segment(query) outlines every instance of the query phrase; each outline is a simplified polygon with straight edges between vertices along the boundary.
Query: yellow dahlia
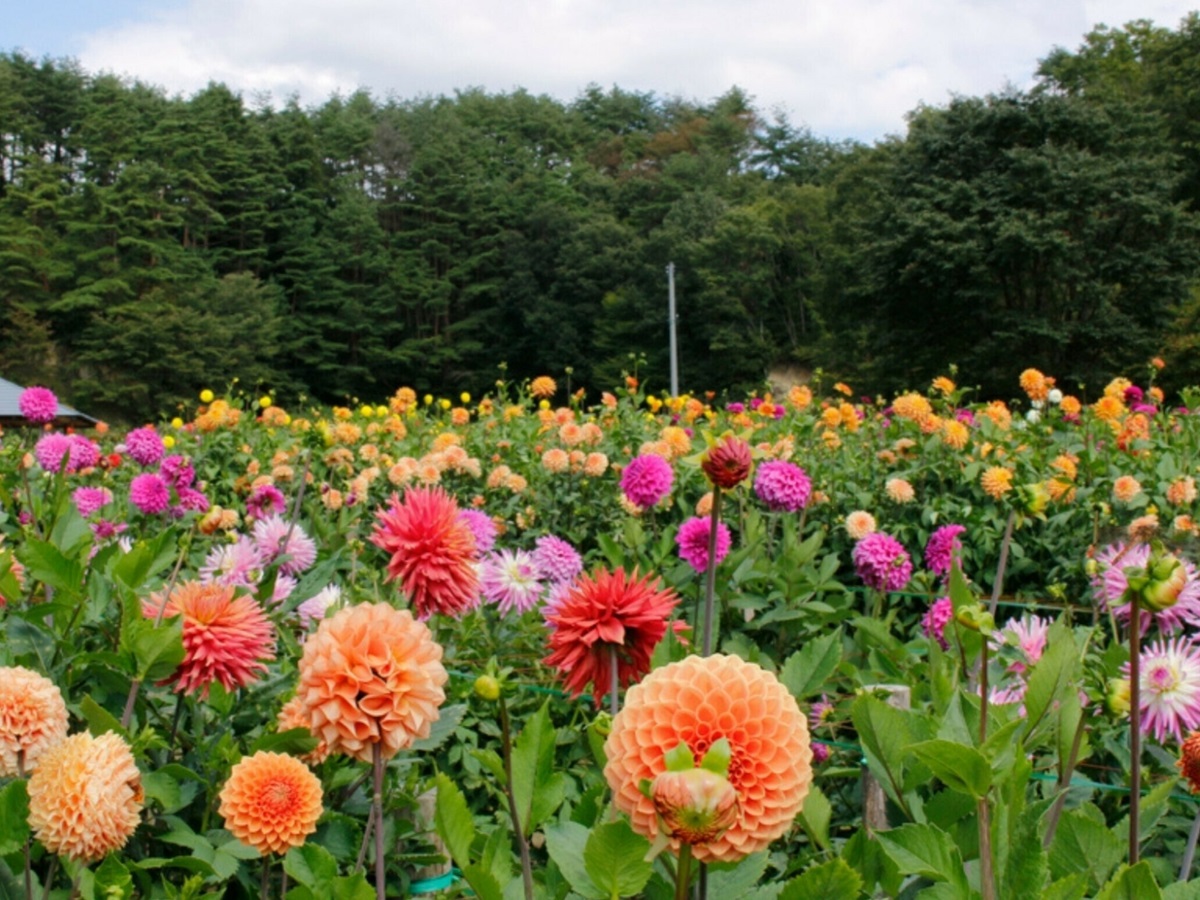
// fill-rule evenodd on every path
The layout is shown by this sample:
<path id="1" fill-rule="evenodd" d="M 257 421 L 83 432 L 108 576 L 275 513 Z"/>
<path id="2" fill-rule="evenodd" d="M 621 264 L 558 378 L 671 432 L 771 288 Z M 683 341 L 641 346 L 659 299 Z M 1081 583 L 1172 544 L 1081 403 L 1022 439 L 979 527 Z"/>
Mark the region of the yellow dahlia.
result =
<path id="1" fill-rule="evenodd" d="M 383 758 L 390 758 L 417 738 L 426 738 L 445 698 L 443 688 L 448 676 L 441 662 L 442 650 L 423 623 L 416 621 L 408 610 L 399 610 L 384 603 L 350 606 L 321 621 L 316 633 L 306 639 L 300 665 L 298 694 L 309 714 L 313 733 L 327 742 L 330 750 L 371 762 L 373 745 L 380 744 Z"/>
<path id="2" fill-rule="evenodd" d="M 968 427 L 962 422 L 956 419 L 942 419 L 943 443 L 957 450 L 962 450 L 968 442 L 970 434 Z"/>
<path id="3" fill-rule="evenodd" d="M 235 763 L 221 793 L 219 810 L 227 828 L 238 840 L 265 855 L 269 853 L 284 854 L 289 848 L 301 846 L 313 831 L 322 812 L 322 790 L 319 780 L 303 762 L 286 754 L 260 751 Z"/>
<path id="4" fill-rule="evenodd" d="M 604 773 L 613 792 L 615 805 L 629 816 L 634 830 L 653 840 L 661 829 L 654 801 L 638 788 L 644 780 L 653 783 L 667 768 L 663 755 L 684 742 L 697 759 L 722 737 L 728 740 L 732 752 L 727 779 L 737 793 L 738 820 L 718 837 L 693 849 L 697 858 L 707 861 L 735 861 L 762 849 L 789 830 L 808 793 L 812 778 L 810 741 L 806 720 L 792 696 L 773 674 L 735 656 L 715 655 L 707 657 L 691 656 L 655 670 L 630 689 L 604 746 L 608 762 Z M 671 840 L 678 851 L 679 839 Z"/>
<path id="5" fill-rule="evenodd" d="M 982 489 L 994 499 L 999 499 L 1012 490 L 1013 471 L 1000 466 L 991 466 L 982 473 L 980 481 Z"/>
<path id="6" fill-rule="evenodd" d="M 40 674 L 20 666 L 14 667 L 0 667 L 0 777 L 13 777 L 20 774 L 17 762 L 18 753 L 23 753 L 21 769 L 26 773 L 33 771 L 44 754 L 67 735 L 67 711 L 60 691 L 54 683 Z"/>
<path id="7" fill-rule="evenodd" d="M 109 732 L 97 737 L 85 732 L 65 738 L 45 754 L 28 784 L 29 804 L 29 823 L 37 839 L 48 851 L 88 864 L 123 846 L 138 826 L 144 798 L 140 776 L 129 747 L 119 735 Z"/>

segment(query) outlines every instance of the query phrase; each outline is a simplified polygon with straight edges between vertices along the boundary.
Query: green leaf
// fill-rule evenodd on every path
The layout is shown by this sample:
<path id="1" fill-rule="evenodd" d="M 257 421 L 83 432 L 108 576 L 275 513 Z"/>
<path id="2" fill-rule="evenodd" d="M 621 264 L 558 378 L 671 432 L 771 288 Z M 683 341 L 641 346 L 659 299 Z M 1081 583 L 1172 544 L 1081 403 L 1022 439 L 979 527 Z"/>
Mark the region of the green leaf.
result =
<path id="1" fill-rule="evenodd" d="M 463 795 L 455 783 L 444 774 L 440 773 L 435 778 L 437 790 L 437 802 L 435 814 L 435 825 L 437 832 L 444 842 L 454 862 L 463 870 L 470 862 L 470 848 L 475 836 L 475 829 L 472 817 Z"/>
<path id="2" fill-rule="evenodd" d="M 269 751 L 286 754 L 301 755 L 311 752 L 318 745 L 319 741 L 307 728 L 294 728 L 279 732 L 269 732 L 262 735 L 255 741 L 247 752 L 247 756 L 261 751 Z"/>
<path id="3" fill-rule="evenodd" d="M 79 561 L 65 556 L 54 544 L 34 538 L 28 538 L 17 553 L 18 558 L 24 563 L 28 575 L 69 597 L 78 598 L 82 593 L 83 570 Z"/>
<path id="4" fill-rule="evenodd" d="M 832 633 L 808 642 L 803 648 L 789 657 L 780 671 L 779 679 L 797 700 L 804 700 L 826 688 L 829 675 L 835 670 L 842 658 L 842 630 L 838 629 Z"/>
<path id="5" fill-rule="evenodd" d="M 597 887 L 591 878 L 584 863 L 584 853 L 590 833 L 589 829 L 582 825 L 574 822 L 559 822 L 550 825 L 545 829 L 546 847 L 550 857 L 570 885 L 574 892 L 590 900 L 605 900 L 607 895 Z"/>
<path id="6" fill-rule="evenodd" d="M 768 851 L 762 851 L 746 857 L 735 864 L 709 863 L 708 888 L 710 897 L 744 898 L 757 884 L 765 870 L 768 859 Z"/>
<path id="7" fill-rule="evenodd" d="M 904 770 L 903 761 L 907 747 L 912 741 L 907 719 L 903 713 L 872 695 L 863 695 L 856 700 L 851 709 L 851 719 L 858 733 L 869 767 L 893 802 L 902 803 L 901 798 Z"/>
<path id="8" fill-rule="evenodd" d="M 991 768 L 984 756 L 976 749 L 946 740 L 931 740 L 909 745 L 908 752 L 927 766 L 935 776 L 951 789 L 979 799 L 985 796 L 991 785 Z"/>
<path id="9" fill-rule="evenodd" d="M 798 877 L 787 882 L 779 896 L 779 900 L 814 900 L 819 897 L 823 900 L 857 900 L 863 888 L 862 878 L 843 860 L 839 858 L 809 868 Z"/>
<path id="10" fill-rule="evenodd" d="M 960 852 L 950 835 L 931 825 L 907 824 L 891 831 L 881 832 L 876 836 L 886 852 L 896 863 L 901 873 L 920 875 L 935 881 L 944 881 L 966 893 L 967 883 Z"/>
<path id="11" fill-rule="evenodd" d="M 614 823 L 602 824 L 593 829 L 584 849 L 584 862 L 586 870 L 595 885 L 609 898 L 628 897 L 639 893 L 648 881 L 653 870 L 653 864 L 644 859 L 651 845 L 644 837 L 633 832 L 627 821 L 621 820 Z"/>
<path id="12" fill-rule="evenodd" d="M 127 899 L 133 897 L 133 886 L 132 877 L 117 855 L 110 853 L 95 870 L 95 895 L 110 900 Z"/>
<path id="13" fill-rule="evenodd" d="M 337 860 L 323 847 L 310 843 L 306 843 L 300 846 L 289 849 L 283 860 L 284 871 L 298 883 L 310 888 L 318 897 L 331 890 L 333 880 L 338 874 Z"/>
<path id="14" fill-rule="evenodd" d="M 1010 841 L 1007 857 L 1004 863 L 1000 885 L 1002 894 L 1016 896 L 1032 887 L 1040 887 L 1045 884 L 1049 876 L 1048 855 L 1042 845 L 1040 821 L 1051 801 L 1045 801 L 1023 810 L 1010 830 Z"/>
<path id="15" fill-rule="evenodd" d="M 565 795 L 565 781 L 554 777 L 555 730 L 549 719 L 547 700 L 527 722 L 515 741 L 512 753 L 512 790 L 523 830 L 527 836 L 555 810 Z M 535 807 L 534 796 L 544 791 L 546 794 Z"/>
<path id="16" fill-rule="evenodd" d="M 1074 690 L 1075 673 L 1079 663 L 1079 653 L 1070 629 L 1060 623 L 1055 623 L 1048 632 L 1046 650 L 1039 661 L 1032 668 L 1027 681 L 1028 686 L 1024 698 L 1028 728 L 1027 734 L 1031 734 L 1056 700 L 1061 701 L 1065 691 Z"/>
<path id="17" fill-rule="evenodd" d="M 1042 893 L 1039 900 L 1082 900 L 1086 892 L 1088 884 L 1087 877 L 1083 874 L 1077 873 L 1052 882 Z"/>
<path id="18" fill-rule="evenodd" d="M 832 808 L 829 801 L 817 785 L 813 784 L 804 802 L 800 815 L 800 821 L 810 839 L 822 850 L 828 850 L 830 845 L 829 830 L 832 813 Z"/>
<path id="19" fill-rule="evenodd" d="M 157 770 L 143 773 L 142 778 L 142 784 L 146 799 L 157 801 L 165 813 L 175 813 L 186 804 L 178 781 L 169 774 Z"/>
<path id="20" fill-rule="evenodd" d="M 1163 900 L 1163 894 L 1153 876 L 1148 862 L 1142 861 L 1133 867 L 1123 866 L 1114 877 L 1096 896 L 1096 900 Z"/>
<path id="21" fill-rule="evenodd" d="M 377 893 L 373 886 L 367 882 L 365 875 L 361 872 L 356 872 L 346 876 L 340 876 L 334 879 L 331 884 L 331 900 L 375 900 Z"/>
<path id="22" fill-rule="evenodd" d="M 503 891 L 491 872 L 476 864 L 461 867 L 463 877 L 477 896 L 484 900 L 504 900 Z"/>
<path id="23" fill-rule="evenodd" d="M 132 620 L 122 624 L 121 645 L 135 656 L 137 677 L 141 681 L 156 681 L 171 677 L 185 657 L 185 650 L 182 640 L 183 621 L 181 617 L 172 617 L 156 627 L 149 620 Z"/>
<path id="24" fill-rule="evenodd" d="M 1163 890 L 1163 900 L 1200 900 L 1200 879 L 1195 879 L 1188 882 L 1179 882 L 1166 886 Z"/>
<path id="25" fill-rule="evenodd" d="M 90 695 L 85 695 L 80 704 L 80 711 L 88 726 L 88 730 L 93 736 L 98 736 L 108 732 L 114 732 L 128 739 L 128 730 L 122 727 L 119 720 L 95 701 Z"/>
<path id="26" fill-rule="evenodd" d="M 26 779 L 18 779 L 10 782 L 0 790 L 0 857 L 15 852 L 23 847 L 30 834 L 28 822 L 29 810 Z"/>
<path id="27" fill-rule="evenodd" d="M 444 744 L 453 734 L 455 730 L 461 722 L 468 708 L 466 704 L 455 704 L 440 708 L 439 718 L 432 725 L 428 737 L 414 741 L 410 746 L 410 750 L 424 753 L 436 750 Z"/>
<path id="28" fill-rule="evenodd" d="M 1088 814 L 1086 806 L 1079 809 L 1065 811 L 1062 815 L 1050 851 L 1049 858 L 1052 877 L 1058 879 L 1077 872 L 1085 874 L 1093 888 L 1098 889 L 1107 879 L 1109 874 L 1122 858 L 1125 851 L 1125 843 L 1106 827 L 1101 816 L 1099 821 Z"/>

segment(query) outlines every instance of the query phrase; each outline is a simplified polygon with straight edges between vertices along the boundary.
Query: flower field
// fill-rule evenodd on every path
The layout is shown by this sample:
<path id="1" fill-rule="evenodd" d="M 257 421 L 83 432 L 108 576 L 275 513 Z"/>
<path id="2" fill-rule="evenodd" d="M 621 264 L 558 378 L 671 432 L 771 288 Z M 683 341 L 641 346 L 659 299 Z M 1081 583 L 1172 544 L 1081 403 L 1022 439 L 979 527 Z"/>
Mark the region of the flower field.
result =
<path id="1" fill-rule="evenodd" d="M 634 377 L 593 404 L 545 376 L 480 398 L 420 396 L 409 388 L 356 408 L 310 408 L 206 390 L 172 422 L 72 433 L 55 426 L 57 399 L 42 387 L 21 396 L 27 424 L 0 436 L 0 897 L 311 898 L 806 898 L 1190 897 L 1200 802 L 1200 572 L 1193 563 L 1200 450 L 1200 390 L 1165 404 L 1152 366 L 1089 397 L 1071 396 L 1040 371 L 1025 370 L 1005 400 L 976 399 L 944 375 L 924 389 L 880 399 L 821 382 L 733 402 L 647 395 Z"/>

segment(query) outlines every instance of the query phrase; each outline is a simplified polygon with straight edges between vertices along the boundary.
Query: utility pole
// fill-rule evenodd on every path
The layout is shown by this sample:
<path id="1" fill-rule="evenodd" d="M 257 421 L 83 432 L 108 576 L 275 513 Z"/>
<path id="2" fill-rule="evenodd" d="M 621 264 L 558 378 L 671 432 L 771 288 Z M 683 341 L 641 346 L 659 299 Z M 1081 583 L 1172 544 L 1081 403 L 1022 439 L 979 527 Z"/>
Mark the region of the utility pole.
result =
<path id="1" fill-rule="evenodd" d="M 676 330 L 676 304 L 674 275 L 675 271 L 674 263 L 670 262 L 666 268 L 669 287 L 669 344 L 670 366 L 670 388 L 672 397 L 679 397 L 678 354 Z"/>

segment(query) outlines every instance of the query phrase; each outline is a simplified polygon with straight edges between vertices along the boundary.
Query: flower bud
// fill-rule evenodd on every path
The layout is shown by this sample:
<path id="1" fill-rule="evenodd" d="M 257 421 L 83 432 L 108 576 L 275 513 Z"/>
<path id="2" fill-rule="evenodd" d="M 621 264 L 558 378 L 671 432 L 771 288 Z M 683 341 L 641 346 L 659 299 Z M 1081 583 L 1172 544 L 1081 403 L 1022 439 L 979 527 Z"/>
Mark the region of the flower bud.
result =
<path id="1" fill-rule="evenodd" d="M 994 617 L 979 604 L 961 607 L 956 613 L 956 620 L 959 625 L 969 630 L 980 632 L 985 635 L 991 634 L 995 627 Z"/>
<path id="2" fill-rule="evenodd" d="M 476 695 L 482 699 L 488 701 L 494 701 L 499 698 L 501 689 L 499 681 L 493 676 L 487 674 L 478 676 L 474 683 L 474 690 Z"/>
<path id="3" fill-rule="evenodd" d="M 1124 716 L 1129 713 L 1131 705 L 1131 686 L 1129 678 L 1110 678 L 1107 684 L 1108 688 L 1106 700 L 1109 711 L 1115 715 Z"/>
<path id="4" fill-rule="evenodd" d="M 668 836 L 693 845 L 716 840 L 738 821 L 740 810 L 737 792 L 729 781 L 723 776 L 704 768 L 694 768 L 684 771 L 667 771 L 659 774 L 652 783 L 650 794 L 663 830 Z"/>
<path id="5" fill-rule="evenodd" d="M 727 435 L 718 444 L 707 451 L 701 459 L 701 468 L 709 479 L 715 486 L 728 490 L 733 488 L 748 478 L 752 464 L 751 450 L 749 444 L 738 438 Z"/>
<path id="6" fill-rule="evenodd" d="M 1165 555 L 1156 560 L 1152 558 L 1149 568 L 1149 579 L 1142 591 L 1143 598 L 1149 607 L 1160 611 L 1174 606 L 1187 583 L 1187 572 L 1180 560 L 1172 555 Z"/>

